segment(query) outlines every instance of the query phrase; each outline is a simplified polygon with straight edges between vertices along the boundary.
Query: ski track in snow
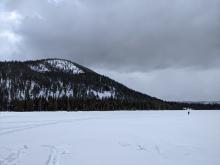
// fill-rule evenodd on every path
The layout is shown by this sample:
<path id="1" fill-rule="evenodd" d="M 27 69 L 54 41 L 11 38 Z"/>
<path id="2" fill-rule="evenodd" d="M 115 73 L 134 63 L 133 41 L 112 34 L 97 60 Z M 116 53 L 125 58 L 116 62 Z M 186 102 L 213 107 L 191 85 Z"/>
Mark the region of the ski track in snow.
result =
<path id="1" fill-rule="evenodd" d="M 59 151 L 58 150 L 55 146 L 47 145 L 43 145 L 43 147 L 45 147 L 49 148 L 50 152 L 48 159 L 46 162 L 46 165 L 60 165 L 59 155 Z"/>
<path id="2" fill-rule="evenodd" d="M 21 164 L 21 163 L 20 159 L 24 157 L 27 153 L 29 148 L 27 145 L 24 145 L 18 149 L 7 148 L 3 148 L 8 152 L 10 153 L 4 157 L 0 156 L 0 165 L 12 165 Z M 67 154 L 66 150 L 60 148 L 59 150 L 56 146 L 52 145 L 41 145 L 41 147 L 46 148 L 48 149 L 49 153 L 48 159 L 46 160 L 45 161 L 45 165 L 60 165 L 60 156 L 63 155 Z M 30 148 L 33 149 L 37 149 L 38 147 L 38 146 L 34 148 Z M 1 156 L 1 152 L 0 154 Z"/>
<path id="3" fill-rule="evenodd" d="M 46 122 L 41 122 L 43 121 L 35 122 L 39 124 L 29 124 L 20 126 L 6 127 L 1 128 L 0 126 L 0 136 L 3 135 L 17 132 L 22 131 L 23 131 L 36 128 L 41 127 L 43 127 L 53 125 L 68 123 L 84 121 L 90 120 L 103 119 L 103 118 L 90 117 L 88 118 L 83 118 L 73 119 L 63 120 L 57 121 L 57 120 Z M 5 122 L 0 122 L 0 124 L 3 123 Z M 19 122 L 19 123 L 23 123 L 23 122 Z M 24 122 L 24 123 L 28 123 L 26 122 Z"/>
<path id="4" fill-rule="evenodd" d="M 161 155 L 161 153 L 160 149 L 158 145 L 155 145 L 155 149 L 159 155 L 160 153 Z"/>
<path id="5" fill-rule="evenodd" d="M 21 157 L 25 154 L 27 149 L 28 149 L 28 146 L 24 145 L 23 147 L 17 150 L 11 151 L 6 157 L 2 158 L 0 158 L 0 165 L 16 165 L 19 161 Z"/>

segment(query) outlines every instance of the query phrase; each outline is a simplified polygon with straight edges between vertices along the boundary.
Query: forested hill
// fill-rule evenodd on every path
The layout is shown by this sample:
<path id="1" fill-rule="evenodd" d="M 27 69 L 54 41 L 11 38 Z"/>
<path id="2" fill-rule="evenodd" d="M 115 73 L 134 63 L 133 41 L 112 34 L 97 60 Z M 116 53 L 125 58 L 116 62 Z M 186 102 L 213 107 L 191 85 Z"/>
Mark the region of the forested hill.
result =
<path id="1" fill-rule="evenodd" d="M 7 110 L 12 111 L 37 111 L 70 110 L 117 110 L 147 109 L 182 109 L 186 106 L 190 106 L 191 104 L 170 103 L 161 100 L 133 90 L 105 76 L 99 74 L 85 67 L 68 60 L 58 59 L 45 59 L 41 60 L 20 62 L 16 61 L 4 62 L 0 62 L 0 110 L 3 111 Z M 210 109 L 214 109 L 217 107 L 212 107 Z"/>

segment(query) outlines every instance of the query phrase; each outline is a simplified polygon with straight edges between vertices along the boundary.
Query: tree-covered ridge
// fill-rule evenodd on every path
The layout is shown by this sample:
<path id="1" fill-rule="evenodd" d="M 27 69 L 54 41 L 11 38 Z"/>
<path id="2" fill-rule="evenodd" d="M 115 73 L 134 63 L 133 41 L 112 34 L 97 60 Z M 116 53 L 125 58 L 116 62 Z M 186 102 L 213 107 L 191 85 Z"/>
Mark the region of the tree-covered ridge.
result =
<path id="1" fill-rule="evenodd" d="M 37 110 L 35 111 L 48 110 L 94 110 L 139 109 L 181 109 L 185 106 L 189 106 L 190 105 L 175 103 L 165 102 L 161 100 L 130 89 L 123 85 L 105 76 L 97 74 L 97 73 L 85 67 L 67 60 L 57 59 L 43 59 L 43 60 L 19 62 L 18 61 L 6 62 L 0 62 L 0 110 L 28 111 Z"/>

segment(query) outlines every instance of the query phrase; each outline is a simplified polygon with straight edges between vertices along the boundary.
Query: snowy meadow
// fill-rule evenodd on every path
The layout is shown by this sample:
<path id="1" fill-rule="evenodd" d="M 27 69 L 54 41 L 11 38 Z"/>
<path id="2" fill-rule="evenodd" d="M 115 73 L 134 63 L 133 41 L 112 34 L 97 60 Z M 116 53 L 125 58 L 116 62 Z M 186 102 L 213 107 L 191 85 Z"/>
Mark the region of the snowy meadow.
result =
<path id="1" fill-rule="evenodd" d="M 196 165 L 220 165 L 220 111 L 191 111 L 189 117 L 186 111 L 115 111 L 113 112 L 25 112 L 21 113 L 11 112 L 0 112 L 0 165 L 101 165 L 147 165 Z"/>

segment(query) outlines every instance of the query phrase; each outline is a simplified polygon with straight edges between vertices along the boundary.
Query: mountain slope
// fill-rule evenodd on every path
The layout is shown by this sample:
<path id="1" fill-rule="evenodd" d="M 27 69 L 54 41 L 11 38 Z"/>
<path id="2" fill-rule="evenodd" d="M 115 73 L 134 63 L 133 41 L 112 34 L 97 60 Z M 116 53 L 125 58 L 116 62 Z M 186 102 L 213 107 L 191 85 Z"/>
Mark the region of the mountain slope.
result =
<path id="1" fill-rule="evenodd" d="M 165 102 L 161 100 L 130 89 L 123 85 L 105 76 L 103 76 L 83 66 L 68 60 L 58 59 L 45 59 L 41 60 L 20 62 L 0 62 L 0 110 L 28 111 L 37 110 L 103 110 L 126 109 L 183 109 L 183 104 Z M 184 106 L 188 106 L 185 103 Z"/>
<path id="2" fill-rule="evenodd" d="M 167 104 L 161 100 L 157 99 L 130 89 L 123 85 L 107 77 L 98 74 L 92 70 L 70 61 L 61 59 L 44 59 L 44 60 L 17 62 L 0 62 L 0 94 L 1 109 L 3 110 L 7 109 L 12 110 L 40 110 L 46 109 L 46 110 L 55 108 L 60 109 L 68 109 L 72 110 L 79 109 L 114 109 L 118 108 L 123 109 L 144 109 L 148 108 L 153 109 L 158 109 L 158 106 L 164 106 Z M 149 105 L 147 108 L 145 104 Z M 96 105 L 90 105 L 92 104 L 98 104 Z"/>

